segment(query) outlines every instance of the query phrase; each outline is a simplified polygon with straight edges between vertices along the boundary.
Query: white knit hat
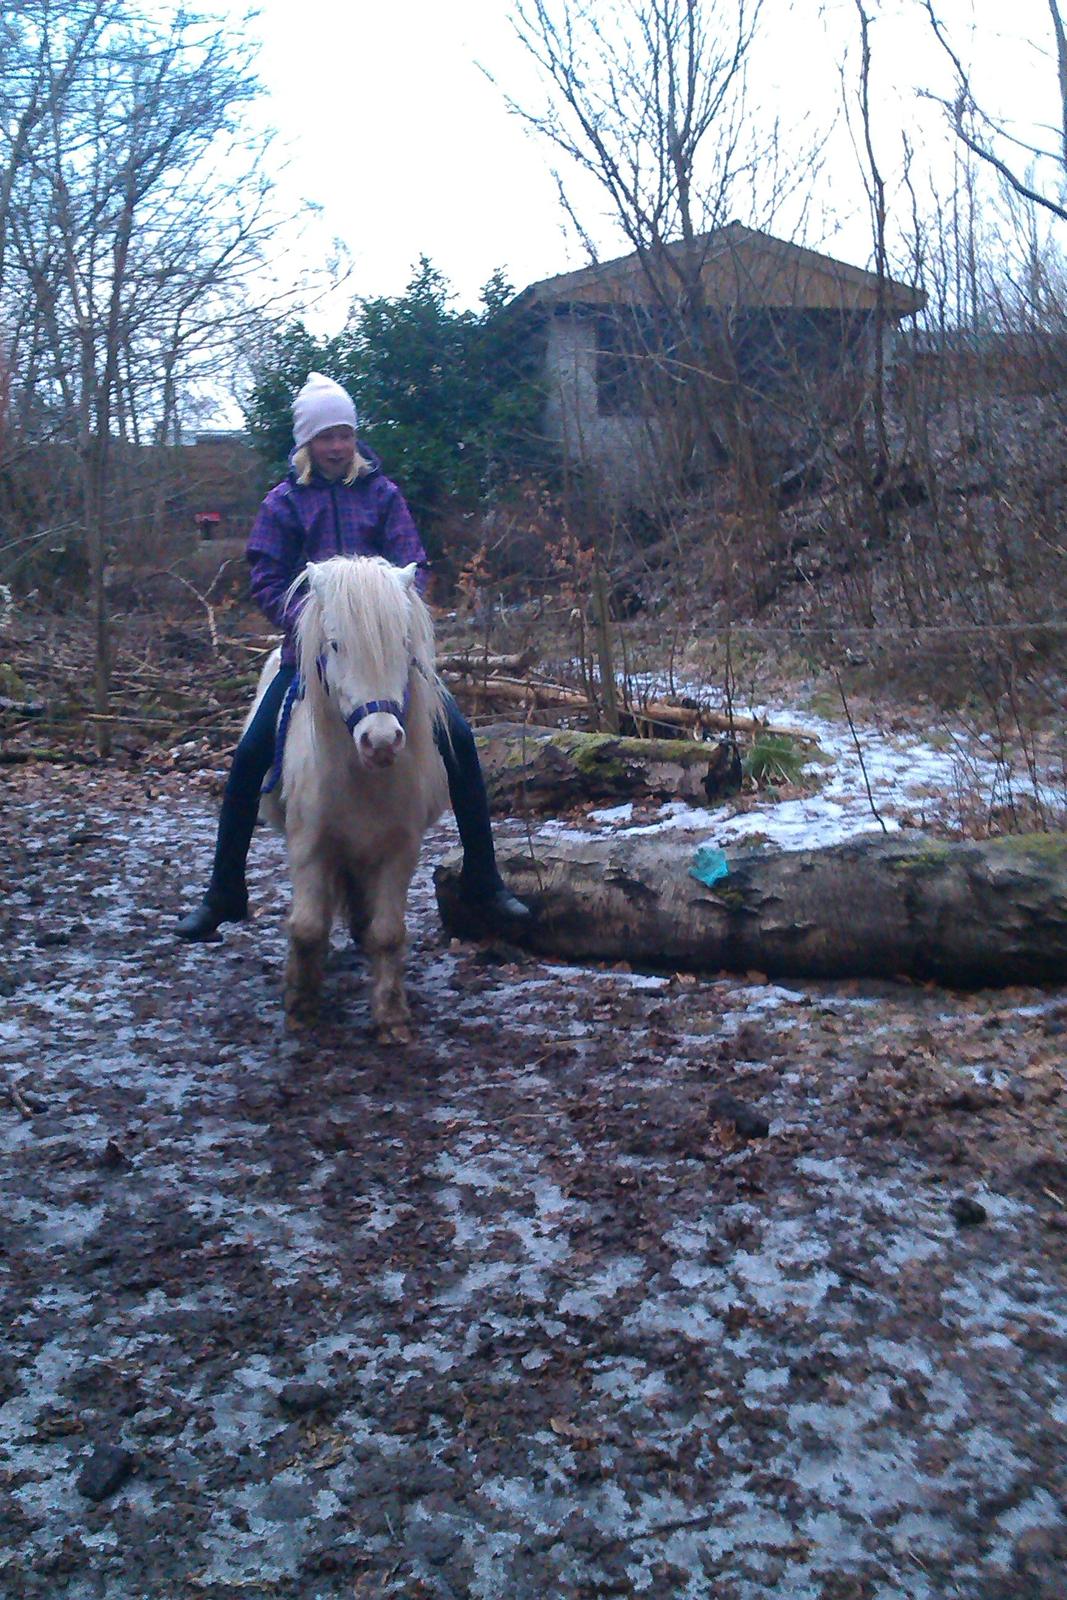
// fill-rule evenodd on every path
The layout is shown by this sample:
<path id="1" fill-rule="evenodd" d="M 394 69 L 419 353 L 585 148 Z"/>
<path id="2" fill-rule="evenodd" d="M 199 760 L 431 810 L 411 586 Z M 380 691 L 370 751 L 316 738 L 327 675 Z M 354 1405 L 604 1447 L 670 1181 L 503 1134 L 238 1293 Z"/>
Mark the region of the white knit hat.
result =
<path id="1" fill-rule="evenodd" d="M 336 426 L 347 426 L 355 430 L 357 426 L 357 415 L 353 401 L 341 385 L 320 373 L 312 371 L 292 403 L 294 440 L 297 447 L 303 446 L 325 429 Z"/>

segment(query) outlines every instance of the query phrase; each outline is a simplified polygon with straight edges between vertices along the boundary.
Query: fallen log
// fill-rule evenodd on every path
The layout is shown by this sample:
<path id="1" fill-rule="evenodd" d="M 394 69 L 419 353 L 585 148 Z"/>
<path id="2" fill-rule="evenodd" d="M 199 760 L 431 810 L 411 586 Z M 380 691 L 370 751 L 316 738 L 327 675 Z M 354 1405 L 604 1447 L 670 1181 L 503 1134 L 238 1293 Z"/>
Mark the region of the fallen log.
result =
<path id="1" fill-rule="evenodd" d="M 766 847 L 713 852 L 712 883 L 692 877 L 696 846 L 669 836 L 538 841 L 535 860 L 517 850 L 501 862 L 510 887 L 534 906 L 538 916 L 522 943 L 541 953 L 580 959 L 621 960 L 658 970 L 757 971 L 773 977 L 906 977 L 960 987 L 1067 981 L 1067 836 L 1042 834 L 951 844 L 912 834 L 870 834 L 830 848 L 786 852 Z M 459 934 L 482 931 L 471 927 L 458 892 L 458 858 L 448 858 L 435 875 L 439 907 L 446 926 Z"/>
<path id="2" fill-rule="evenodd" d="M 509 815 L 521 811 L 557 811 L 582 800 L 683 799 L 693 804 L 708 805 L 740 788 L 741 768 L 736 749 L 729 743 L 703 743 L 687 739 L 640 739 L 507 723 L 480 728 L 476 736 L 492 810 Z"/>

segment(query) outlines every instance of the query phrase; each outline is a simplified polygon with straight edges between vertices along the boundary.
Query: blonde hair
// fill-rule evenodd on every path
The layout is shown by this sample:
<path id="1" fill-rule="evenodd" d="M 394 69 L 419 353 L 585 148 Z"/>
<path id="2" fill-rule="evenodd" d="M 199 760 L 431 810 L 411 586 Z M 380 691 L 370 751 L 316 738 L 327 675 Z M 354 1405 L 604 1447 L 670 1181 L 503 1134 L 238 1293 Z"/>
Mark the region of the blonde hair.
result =
<path id="1" fill-rule="evenodd" d="M 298 484 L 305 485 L 310 482 L 313 470 L 313 465 L 308 445 L 302 445 L 293 453 L 292 465 L 296 473 Z M 372 471 L 372 466 L 355 448 L 352 465 L 342 481 L 348 486 Z"/>

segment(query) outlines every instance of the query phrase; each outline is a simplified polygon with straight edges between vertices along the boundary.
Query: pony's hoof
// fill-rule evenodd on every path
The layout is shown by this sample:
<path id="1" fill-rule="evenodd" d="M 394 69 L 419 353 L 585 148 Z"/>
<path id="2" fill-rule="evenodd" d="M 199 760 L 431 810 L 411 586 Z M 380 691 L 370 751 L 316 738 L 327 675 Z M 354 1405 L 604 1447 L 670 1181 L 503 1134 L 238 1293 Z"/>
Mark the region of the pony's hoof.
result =
<path id="1" fill-rule="evenodd" d="M 287 998 L 285 1005 L 285 1019 L 287 1028 L 291 1031 L 295 1031 L 312 1026 L 319 1020 L 319 1005 L 317 1001 L 305 998 L 291 1000 Z"/>
<path id="2" fill-rule="evenodd" d="M 408 1047 L 415 1041 L 413 1031 L 407 1022 L 401 1021 L 379 1023 L 376 1028 L 376 1036 L 378 1044 L 398 1047 Z"/>

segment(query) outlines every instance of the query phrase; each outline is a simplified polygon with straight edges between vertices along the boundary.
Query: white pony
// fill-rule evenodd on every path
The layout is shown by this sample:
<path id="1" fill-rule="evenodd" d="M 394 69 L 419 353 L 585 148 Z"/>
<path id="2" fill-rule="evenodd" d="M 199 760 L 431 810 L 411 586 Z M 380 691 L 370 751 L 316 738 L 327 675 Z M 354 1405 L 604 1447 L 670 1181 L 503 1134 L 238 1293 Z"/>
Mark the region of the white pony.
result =
<path id="1" fill-rule="evenodd" d="M 346 913 L 352 937 L 363 945 L 371 965 L 371 1009 L 378 1036 L 383 1042 L 408 1043 L 412 1033 L 403 977 L 406 899 L 425 830 L 438 818 L 448 801 L 445 769 L 434 742 L 434 720 L 444 719 L 441 687 L 435 675 L 432 621 L 414 586 L 416 566 L 397 568 L 382 558 L 337 556 L 308 566 L 293 590 L 306 580 L 308 592 L 296 629 L 298 693 L 288 714 L 280 786 L 262 798 L 261 814 L 286 834 L 292 883 L 284 1009 L 291 1024 L 310 1019 L 317 1012 L 331 927 L 338 912 Z M 262 675 L 256 702 L 278 668 L 273 657 Z"/>

